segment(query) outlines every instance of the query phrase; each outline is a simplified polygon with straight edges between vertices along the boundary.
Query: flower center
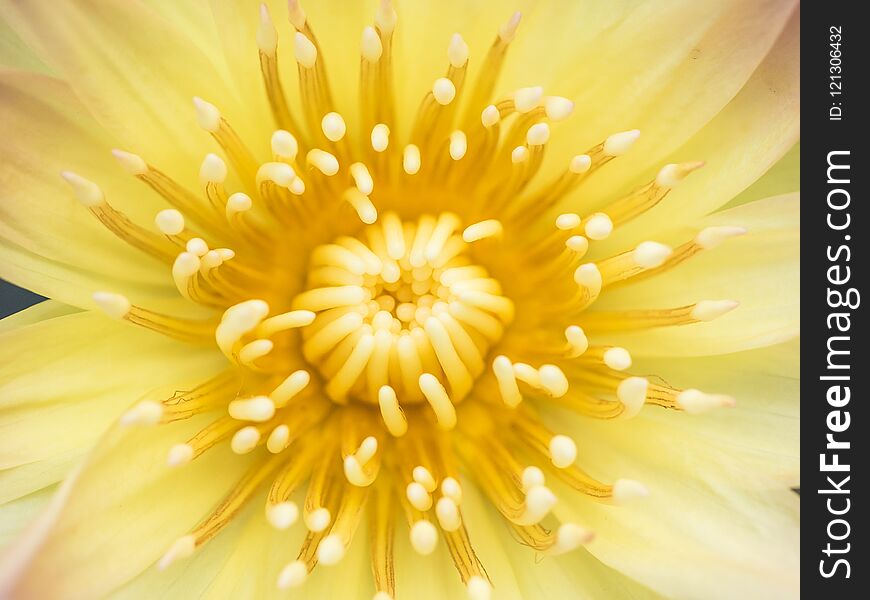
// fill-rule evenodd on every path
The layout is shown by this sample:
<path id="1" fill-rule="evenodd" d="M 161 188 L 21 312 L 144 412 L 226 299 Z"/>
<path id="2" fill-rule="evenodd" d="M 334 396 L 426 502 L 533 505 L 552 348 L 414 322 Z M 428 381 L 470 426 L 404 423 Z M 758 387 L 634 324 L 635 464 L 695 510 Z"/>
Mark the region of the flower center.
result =
<path id="1" fill-rule="evenodd" d="M 403 222 L 394 212 L 386 212 L 377 223 L 366 227 L 358 237 L 344 236 L 313 249 L 306 290 L 294 299 L 293 308 L 318 313 L 311 324 L 303 329 L 303 357 L 323 375 L 327 395 L 338 404 L 350 399 L 372 403 L 418 403 L 449 387 L 451 402 L 460 402 L 471 389 L 474 381 L 485 369 L 484 359 L 490 347 L 501 338 L 504 326 L 513 318 L 513 303 L 502 295 L 501 285 L 470 258 L 468 241 L 479 235 L 481 227 L 459 232 L 460 217 L 450 212 Z"/>

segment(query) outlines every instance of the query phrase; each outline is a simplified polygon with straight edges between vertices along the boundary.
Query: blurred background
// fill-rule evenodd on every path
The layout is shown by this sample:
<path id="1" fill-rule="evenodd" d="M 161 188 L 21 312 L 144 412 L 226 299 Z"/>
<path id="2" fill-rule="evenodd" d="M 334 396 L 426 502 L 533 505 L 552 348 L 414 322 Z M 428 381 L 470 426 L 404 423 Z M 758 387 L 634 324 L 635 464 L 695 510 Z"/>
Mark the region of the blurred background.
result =
<path id="1" fill-rule="evenodd" d="M 44 300 L 44 298 L 31 292 L 18 287 L 0 279 L 0 318 L 5 317 Z"/>

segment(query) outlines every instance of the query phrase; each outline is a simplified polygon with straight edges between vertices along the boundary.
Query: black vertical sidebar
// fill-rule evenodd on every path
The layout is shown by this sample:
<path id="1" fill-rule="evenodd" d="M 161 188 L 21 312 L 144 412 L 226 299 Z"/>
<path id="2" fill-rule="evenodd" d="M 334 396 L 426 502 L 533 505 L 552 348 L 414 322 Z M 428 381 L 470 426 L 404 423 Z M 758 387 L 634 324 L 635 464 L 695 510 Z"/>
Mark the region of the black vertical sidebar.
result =
<path id="1" fill-rule="evenodd" d="M 862 294 L 870 259 L 867 249 L 868 223 L 867 212 L 869 168 L 867 112 L 869 108 L 866 77 L 870 60 L 867 21 L 861 15 L 863 3 L 831 1 L 806 3 L 803 7 L 801 32 L 802 138 L 802 280 L 802 386 L 801 577 L 802 593 L 811 598 L 865 598 L 868 594 L 868 554 L 870 538 L 866 527 L 870 481 L 868 477 L 870 417 L 867 380 L 870 376 L 870 349 Z"/>

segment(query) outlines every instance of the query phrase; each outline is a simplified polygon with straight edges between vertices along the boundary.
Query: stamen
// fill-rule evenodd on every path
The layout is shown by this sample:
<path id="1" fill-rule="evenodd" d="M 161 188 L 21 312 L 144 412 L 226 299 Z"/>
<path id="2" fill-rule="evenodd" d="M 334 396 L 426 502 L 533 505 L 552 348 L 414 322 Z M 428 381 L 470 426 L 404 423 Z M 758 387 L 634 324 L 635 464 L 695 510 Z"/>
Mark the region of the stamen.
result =
<path id="1" fill-rule="evenodd" d="M 695 389 L 687 389 L 678 394 L 676 398 L 676 403 L 678 407 L 691 414 L 699 414 L 716 408 L 725 407 L 732 407 L 736 404 L 735 399 L 727 395 L 715 394 L 707 394 Z"/>
<path id="2" fill-rule="evenodd" d="M 410 540 L 413 548 L 419 555 L 426 556 L 432 554 L 437 546 L 438 538 L 437 530 L 431 522 L 424 519 L 416 521 L 412 526 L 410 533 Z"/>
<path id="3" fill-rule="evenodd" d="M 408 427 L 407 420 L 400 406 L 395 392 L 392 387 L 385 385 L 380 388 L 378 398 L 381 414 L 388 431 L 395 437 L 402 437 L 407 431 Z"/>
<path id="4" fill-rule="evenodd" d="M 419 383 L 420 389 L 434 411 L 438 424 L 442 429 L 449 430 L 456 426 L 456 414 L 455 409 L 445 389 L 434 375 L 427 373 L 423 373 L 419 378 Z"/>

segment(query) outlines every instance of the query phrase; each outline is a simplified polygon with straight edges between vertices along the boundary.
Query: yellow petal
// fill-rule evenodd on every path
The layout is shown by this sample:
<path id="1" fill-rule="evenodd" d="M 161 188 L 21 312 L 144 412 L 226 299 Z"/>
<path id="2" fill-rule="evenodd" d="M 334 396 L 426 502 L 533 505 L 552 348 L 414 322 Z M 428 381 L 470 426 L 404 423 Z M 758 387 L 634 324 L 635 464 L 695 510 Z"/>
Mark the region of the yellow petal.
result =
<path id="1" fill-rule="evenodd" d="M 238 104 L 217 56 L 206 56 L 193 40 L 202 40 L 207 23 L 194 27 L 186 20 L 171 21 L 157 10 L 144 4 L 113 0 L 101 4 L 99 10 L 70 0 L 61 0 L 50 5 L 41 3 L 4 3 L 4 18 L 49 67 L 71 85 L 76 94 L 100 123 L 116 136 L 120 144 L 152 161 L 165 161 L 166 170 L 175 175 L 176 168 L 189 181 L 195 181 L 197 163 L 211 148 L 209 136 L 197 130 L 191 99 L 197 95 L 214 95 L 222 110 L 244 132 L 249 118 Z"/>
<path id="2" fill-rule="evenodd" d="M 684 326 L 626 333 L 602 334 L 599 342 L 626 347 L 637 356 L 685 356 L 727 353 L 776 343 L 795 337 L 799 331 L 799 229 L 800 209 L 798 195 L 790 194 L 747 204 L 713 215 L 699 222 L 694 231 L 710 225 L 736 225 L 748 228 L 748 234 L 725 241 L 721 246 L 703 252 L 662 275 L 609 291 L 594 308 L 604 310 L 671 307 L 692 304 L 700 300 L 732 299 L 741 303 L 736 309 L 713 321 Z M 692 234 L 684 231 L 680 240 L 690 238 Z"/>
<path id="3" fill-rule="evenodd" d="M 619 228 L 601 247 L 606 250 L 631 245 L 674 223 L 686 223 L 722 206 L 756 180 L 793 147 L 799 137 L 799 16 L 793 15 L 773 49 L 735 98 L 702 129 L 684 145 L 662 162 L 683 162 L 689 160 L 706 160 L 706 165 L 675 188 L 665 200 L 646 214 Z M 655 176 L 653 169 L 647 180 Z"/>
<path id="4" fill-rule="evenodd" d="M 0 484 L 0 501 L 7 501 L 27 494 L 58 481 L 84 456 L 112 422 L 127 408 L 156 386 L 169 387 L 201 381 L 222 364 L 222 359 L 209 352 L 197 350 L 147 331 L 111 320 L 98 313 L 81 312 L 52 318 L 8 331 L 0 336 Z"/>
<path id="5" fill-rule="evenodd" d="M 101 288 L 123 293 L 139 301 L 172 293 L 165 266 L 120 241 L 110 233 L 78 202 L 60 175 L 61 170 L 71 169 L 99 182 L 112 204 L 148 225 L 161 205 L 144 185 L 120 171 L 108 152 L 114 143 L 87 114 L 66 84 L 42 75 L 4 71 L 0 76 L 0 132 L 4 139 L 15 139 L 15 144 L 5 144 L 0 151 L 0 171 L 4 182 L 0 207 L 0 276 L 24 287 L 78 306 L 89 306 L 92 292 Z"/>
<path id="6" fill-rule="evenodd" d="M 178 426 L 138 429 L 113 428 L 59 492 L 52 507 L 45 513 L 40 527 L 29 529 L 9 547 L 2 563 L 5 571 L 0 573 L 0 593 L 17 597 L 75 598 L 86 589 L 88 595 L 103 596 L 153 565 L 173 541 L 193 527 L 229 490 L 251 462 L 233 455 L 227 447 L 216 448 L 180 470 L 163 467 L 167 448 L 203 425 L 202 418 Z"/>

